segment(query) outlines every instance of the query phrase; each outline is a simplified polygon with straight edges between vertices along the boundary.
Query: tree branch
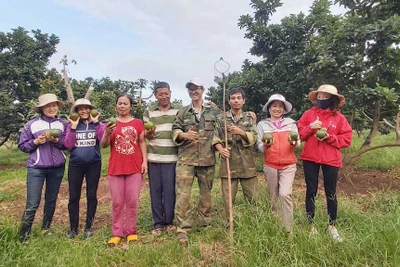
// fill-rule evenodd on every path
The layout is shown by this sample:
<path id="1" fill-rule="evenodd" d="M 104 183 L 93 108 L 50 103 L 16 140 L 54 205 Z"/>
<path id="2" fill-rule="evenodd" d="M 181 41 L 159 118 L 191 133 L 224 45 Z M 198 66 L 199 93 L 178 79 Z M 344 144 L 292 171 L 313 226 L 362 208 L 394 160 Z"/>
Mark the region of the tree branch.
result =
<path id="1" fill-rule="evenodd" d="M 365 111 L 362 111 L 362 113 L 368 120 L 372 122 L 374 120 L 366 114 Z M 381 124 L 385 123 L 385 119 L 382 121 L 378 121 L 379 124 Z M 388 125 L 394 128 L 394 126 L 389 123 Z"/>
<path id="2" fill-rule="evenodd" d="M 364 110 L 363 109 L 362 113 L 369 121 L 373 121 L 373 119 L 366 114 Z"/>
<path id="3" fill-rule="evenodd" d="M 359 151 L 351 157 L 352 159 L 355 158 L 359 157 L 363 154 L 369 151 L 380 148 L 387 147 L 400 147 L 400 144 L 383 144 L 374 146 L 368 147 L 366 147 L 366 148 Z"/>
<path id="4" fill-rule="evenodd" d="M 6 133 L 4 138 L 1 142 L 0 140 L 0 147 L 4 144 L 6 143 L 4 142 L 7 142 L 12 132 L 10 131 Z"/>
<path id="5" fill-rule="evenodd" d="M 93 84 L 91 83 L 86 93 L 84 98 L 86 99 L 90 99 L 90 97 L 94 90 Z"/>
<path id="6" fill-rule="evenodd" d="M 383 119 L 383 122 L 390 127 L 394 129 L 395 129 L 397 128 L 385 119 Z"/>

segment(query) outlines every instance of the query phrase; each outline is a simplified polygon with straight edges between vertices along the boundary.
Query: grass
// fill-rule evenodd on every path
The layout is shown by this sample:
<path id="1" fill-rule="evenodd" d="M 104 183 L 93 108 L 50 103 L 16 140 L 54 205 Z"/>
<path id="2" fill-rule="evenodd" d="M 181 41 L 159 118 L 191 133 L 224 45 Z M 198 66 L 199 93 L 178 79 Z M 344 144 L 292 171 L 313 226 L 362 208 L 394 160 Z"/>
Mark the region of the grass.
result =
<path id="1" fill-rule="evenodd" d="M 42 236 L 38 224 L 34 228 L 33 235 L 29 245 L 23 245 L 18 242 L 18 224 L 13 218 L 0 218 L 0 250 L 1 266 L 206 266 L 374 266 L 400 266 L 400 260 L 398 253 L 400 246 L 400 194 L 383 192 L 356 202 L 351 199 L 341 198 L 338 227 L 345 241 L 339 244 L 332 241 L 326 230 L 327 220 L 322 198 L 317 203 L 316 226 L 320 234 L 313 238 L 309 238 L 309 228 L 299 207 L 295 209 L 296 225 L 293 236 L 287 236 L 278 222 L 270 213 L 265 187 L 262 190 L 263 205 L 251 206 L 239 194 L 235 208 L 235 228 L 233 249 L 229 245 L 228 231 L 224 228 L 222 204 L 219 194 L 219 180 L 216 180 L 216 187 L 213 193 L 215 211 L 214 225 L 208 228 L 194 229 L 190 235 L 190 241 L 187 247 L 182 246 L 176 242 L 174 235 L 165 233 L 159 239 L 150 235 L 151 223 L 150 204 L 148 198 L 148 192 L 144 192 L 140 206 L 138 223 L 140 242 L 129 247 L 110 249 L 105 246 L 110 234 L 110 225 L 106 224 L 99 227 L 94 237 L 88 240 L 78 238 L 71 240 L 64 238 L 66 227 L 54 224 L 55 236 L 49 237 Z M 196 187 L 193 195 L 199 194 Z"/>
<path id="2" fill-rule="evenodd" d="M 96 233 L 93 238 L 84 241 L 80 236 L 72 240 L 65 238 L 68 218 L 63 218 L 63 223 L 55 221 L 53 225 L 54 236 L 46 237 L 41 234 L 39 223 L 36 219 L 29 246 L 18 243 L 19 216 L 0 216 L 0 266 L 233 266 L 400 266 L 400 230 L 400 193 L 384 191 L 357 198 L 339 197 L 338 228 L 345 241 L 339 244 L 332 241 L 327 231 L 327 218 L 323 193 L 317 198 L 316 226 L 319 233 L 314 238 L 309 238 L 309 227 L 305 221 L 303 202 L 304 194 L 293 195 L 295 207 L 295 224 L 293 236 L 288 236 L 275 217 L 271 215 L 265 181 L 261 185 L 261 205 L 253 206 L 247 203 L 239 191 L 234 208 L 235 221 L 234 244 L 230 248 L 228 231 L 225 227 L 224 214 L 220 189 L 220 180 L 216 179 L 212 193 L 214 210 L 212 227 L 194 229 L 190 234 L 190 240 L 187 247 L 179 245 L 172 233 L 165 233 L 159 238 L 151 236 L 150 231 L 152 227 L 151 210 L 148 190 L 142 190 L 138 221 L 140 241 L 135 244 L 111 249 L 104 246 L 111 234 L 110 203 L 99 203 Z M 11 164 L 0 160 L 0 207 L 4 207 L 13 200 L 23 197 L 25 193 L 25 167 L 26 155 L 15 149 L 9 153 L 0 147 L 0 159 L 12 158 Z M 396 168 L 399 156 L 395 159 L 399 149 L 391 148 L 385 155 L 385 167 Z M 377 160 L 379 150 L 374 150 L 362 157 L 358 166 L 369 166 Z M 196 206 L 198 198 L 198 188 L 195 182 L 192 192 L 192 207 Z M 106 174 L 108 155 L 108 149 L 104 149 L 102 175 Z M 385 142 L 390 135 L 377 138 L 377 142 Z M 354 145 L 362 144 L 354 137 Z M 80 214 L 84 213 L 83 206 Z"/>

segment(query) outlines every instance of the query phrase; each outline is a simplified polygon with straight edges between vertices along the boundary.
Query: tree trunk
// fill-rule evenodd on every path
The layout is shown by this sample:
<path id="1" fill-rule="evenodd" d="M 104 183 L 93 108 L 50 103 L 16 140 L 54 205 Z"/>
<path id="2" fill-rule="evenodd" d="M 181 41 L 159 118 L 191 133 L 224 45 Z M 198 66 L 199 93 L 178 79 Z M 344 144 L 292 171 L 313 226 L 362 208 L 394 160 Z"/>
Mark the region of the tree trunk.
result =
<path id="1" fill-rule="evenodd" d="M 396 117 L 395 129 L 396 137 L 395 143 L 398 144 L 400 144 L 400 107 L 399 105 L 399 110 Z"/>
<path id="2" fill-rule="evenodd" d="M 70 84 L 68 76 L 64 72 L 64 80 L 66 88 L 67 100 L 68 106 L 71 108 L 73 105 L 75 101 L 74 102 L 74 97 L 72 88 Z"/>
<path id="3" fill-rule="evenodd" d="M 4 138 L 1 142 L 0 140 L 0 147 L 7 142 L 9 138 L 11 135 L 11 131 L 7 133 L 6 133 Z"/>
<path id="4" fill-rule="evenodd" d="M 90 99 L 90 97 L 94 90 L 93 84 L 91 83 L 86 93 L 84 98 L 86 99 Z"/>
<path id="5" fill-rule="evenodd" d="M 11 153 L 13 147 L 15 143 L 13 142 L 15 141 L 11 141 L 10 145 L 9 145 L 6 143 L 4 143 L 4 145 L 7 149 L 8 153 Z"/>
<path id="6" fill-rule="evenodd" d="M 381 108 L 381 101 L 379 100 L 377 100 L 374 105 L 374 107 L 372 119 L 372 126 L 370 131 L 367 137 L 362 145 L 359 150 L 360 151 L 370 146 L 374 139 L 378 131 L 379 123 Z"/>

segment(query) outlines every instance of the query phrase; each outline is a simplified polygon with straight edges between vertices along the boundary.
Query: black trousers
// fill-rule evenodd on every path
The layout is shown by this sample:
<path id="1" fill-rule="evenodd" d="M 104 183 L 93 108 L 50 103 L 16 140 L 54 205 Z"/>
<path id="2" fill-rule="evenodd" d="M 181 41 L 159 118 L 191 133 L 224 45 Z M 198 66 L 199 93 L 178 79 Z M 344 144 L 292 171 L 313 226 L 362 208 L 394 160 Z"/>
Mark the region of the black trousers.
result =
<path id="1" fill-rule="evenodd" d="M 317 193 L 318 185 L 318 177 L 320 168 L 322 169 L 324 186 L 327 204 L 327 208 L 329 219 L 329 224 L 334 226 L 337 216 L 337 208 L 338 204 L 336 195 L 337 181 L 339 169 L 338 167 L 331 166 L 323 164 L 319 164 L 311 161 L 303 161 L 303 165 L 304 173 L 306 184 L 306 199 L 305 197 L 306 212 L 309 223 L 313 223 L 314 216 L 315 212 L 315 198 Z"/>
<path id="2" fill-rule="evenodd" d="M 100 177 L 101 169 L 101 162 L 95 162 L 97 163 L 86 165 L 73 165 L 69 164 L 68 171 L 69 197 L 69 201 L 68 206 L 70 222 L 70 229 L 73 231 L 78 232 L 79 218 L 79 202 L 81 197 L 81 193 L 83 181 L 84 177 L 86 177 L 86 190 L 87 208 L 85 229 L 89 229 L 92 228 L 93 222 L 94 220 L 98 202 L 97 197 L 97 191 Z"/>

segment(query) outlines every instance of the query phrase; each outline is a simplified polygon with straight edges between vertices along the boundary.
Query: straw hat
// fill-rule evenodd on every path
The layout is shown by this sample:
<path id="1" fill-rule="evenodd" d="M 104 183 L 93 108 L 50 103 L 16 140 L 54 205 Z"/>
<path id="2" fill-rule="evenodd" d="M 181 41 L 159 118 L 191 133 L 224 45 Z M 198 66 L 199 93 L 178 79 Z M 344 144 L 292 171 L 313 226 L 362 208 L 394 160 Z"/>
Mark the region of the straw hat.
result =
<path id="1" fill-rule="evenodd" d="M 270 104 L 271 103 L 276 100 L 279 101 L 283 102 L 285 111 L 284 110 L 284 114 L 285 114 L 289 113 L 292 109 L 292 104 L 287 101 L 286 100 L 284 96 L 280 94 L 274 94 L 272 95 L 271 95 L 267 102 L 264 106 L 262 110 L 262 111 L 267 112 Z"/>
<path id="2" fill-rule="evenodd" d="M 85 105 L 90 106 L 90 109 L 94 109 L 97 108 L 93 105 L 91 103 L 88 99 L 82 98 L 81 99 L 77 99 L 71 109 L 71 111 L 76 112 L 77 112 L 77 107 L 80 105 Z"/>
<path id="3" fill-rule="evenodd" d="M 40 112 L 40 108 L 45 106 L 50 103 L 54 102 L 58 102 L 57 103 L 60 109 L 64 107 L 64 104 L 59 100 L 58 100 L 56 95 L 55 94 L 47 93 L 49 94 L 44 94 L 39 96 L 38 101 L 39 99 L 39 103 L 37 106 L 33 107 L 33 110 L 38 113 Z"/>
<path id="4" fill-rule="evenodd" d="M 342 107 L 345 103 L 345 98 L 343 95 L 339 94 L 337 89 L 335 86 L 328 84 L 322 84 L 316 91 L 312 91 L 308 94 L 308 98 L 312 101 L 310 102 L 315 103 L 318 92 L 323 92 L 328 93 L 332 95 L 338 96 L 339 100 L 339 107 Z"/>

